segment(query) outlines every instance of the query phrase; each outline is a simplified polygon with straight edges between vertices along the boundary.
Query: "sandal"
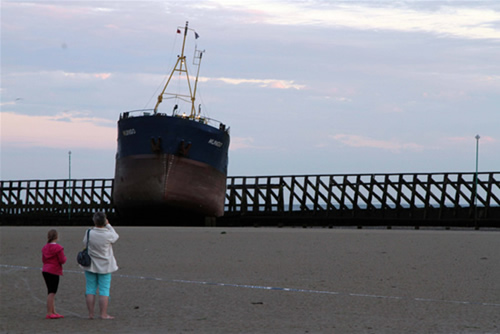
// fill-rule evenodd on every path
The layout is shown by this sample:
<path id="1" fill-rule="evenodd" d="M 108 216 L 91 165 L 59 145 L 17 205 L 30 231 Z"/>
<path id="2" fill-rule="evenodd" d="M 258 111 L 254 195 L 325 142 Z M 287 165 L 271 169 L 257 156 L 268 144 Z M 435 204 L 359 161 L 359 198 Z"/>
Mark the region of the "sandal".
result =
<path id="1" fill-rule="evenodd" d="M 50 314 L 52 315 L 46 315 L 46 319 L 57 319 L 61 318 L 59 316 L 55 314 Z"/>

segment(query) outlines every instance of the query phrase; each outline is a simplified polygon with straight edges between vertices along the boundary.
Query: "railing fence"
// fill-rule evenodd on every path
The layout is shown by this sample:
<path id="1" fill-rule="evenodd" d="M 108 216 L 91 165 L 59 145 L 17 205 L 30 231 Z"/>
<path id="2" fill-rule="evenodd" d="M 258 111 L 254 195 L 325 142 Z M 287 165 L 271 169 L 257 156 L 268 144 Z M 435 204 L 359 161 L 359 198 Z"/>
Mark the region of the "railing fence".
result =
<path id="1" fill-rule="evenodd" d="M 421 173 L 379 174 L 311 175 L 269 176 L 238 176 L 228 177 L 225 206 L 225 214 L 221 221 L 236 221 L 242 218 L 249 219 L 266 217 L 272 220 L 283 220 L 296 218 L 329 220 L 330 224 L 336 221 L 360 220 L 377 222 L 390 220 L 406 222 L 410 221 L 433 222 L 481 222 L 500 227 L 500 172 L 481 172 L 477 173 Z M 1 198 L 0 207 L 0 221 L 3 223 L 12 217 L 55 216 L 75 218 L 101 209 L 109 214 L 116 214 L 112 199 L 113 179 L 89 179 L 67 180 L 28 180 L 0 181 Z"/>

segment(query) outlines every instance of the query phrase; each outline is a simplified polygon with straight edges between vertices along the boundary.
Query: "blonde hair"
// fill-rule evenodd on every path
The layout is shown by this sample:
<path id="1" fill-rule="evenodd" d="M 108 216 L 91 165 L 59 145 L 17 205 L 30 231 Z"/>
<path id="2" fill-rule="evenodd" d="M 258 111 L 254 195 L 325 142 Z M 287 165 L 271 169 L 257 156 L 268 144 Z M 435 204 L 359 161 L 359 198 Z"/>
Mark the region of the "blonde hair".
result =
<path id="1" fill-rule="evenodd" d="M 48 239 L 47 243 L 50 243 L 58 239 L 58 232 L 54 229 L 52 229 L 48 231 L 47 238 Z"/>

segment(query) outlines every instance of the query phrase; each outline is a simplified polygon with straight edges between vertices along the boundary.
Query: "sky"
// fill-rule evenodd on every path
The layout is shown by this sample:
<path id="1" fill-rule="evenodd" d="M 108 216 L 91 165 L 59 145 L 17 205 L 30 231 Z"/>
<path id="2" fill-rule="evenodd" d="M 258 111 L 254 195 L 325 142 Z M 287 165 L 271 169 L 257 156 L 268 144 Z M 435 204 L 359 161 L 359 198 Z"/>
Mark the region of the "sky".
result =
<path id="1" fill-rule="evenodd" d="M 116 124 L 121 112 L 152 107 L 180 52 L 182 38 L 175 31 L 187 22 L 200 38 L 189 33 L 186 55 L 191 58 L 194 48 L 205 51 L 201 68 L 197 99 L 206 115 L 230 126 L 229 176 L 340 174 L 475 172 L 477 155 L 479 172 L 500 170 L 500 1 L 333 1 L 319 0 L 95 1 L 15 1 L 1 0 L 1 150 L 0 176 L 1 180 L 66 179 L 110 178 L 114 176 L 117 131 Z M 163 102 L 159 110 L 170 111 L 172 107 Z"/>

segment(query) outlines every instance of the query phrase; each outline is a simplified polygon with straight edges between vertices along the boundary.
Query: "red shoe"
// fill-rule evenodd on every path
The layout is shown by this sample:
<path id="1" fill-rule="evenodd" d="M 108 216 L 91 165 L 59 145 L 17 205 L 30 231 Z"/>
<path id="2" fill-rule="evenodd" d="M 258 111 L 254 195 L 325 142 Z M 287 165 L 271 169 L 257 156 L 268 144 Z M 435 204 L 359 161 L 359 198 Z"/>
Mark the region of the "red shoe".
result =
<path id="1" fill-rule="evenodd" d="M 46 319 L 57 319 L 59 318 L 58 315 L 54 314 L 50 314 L 52 315 L 48 315 L 47 314 Z"/>

